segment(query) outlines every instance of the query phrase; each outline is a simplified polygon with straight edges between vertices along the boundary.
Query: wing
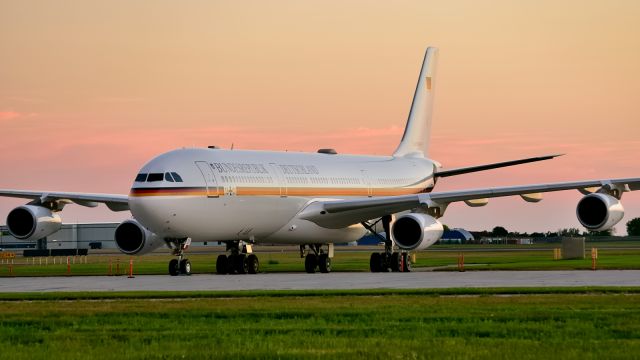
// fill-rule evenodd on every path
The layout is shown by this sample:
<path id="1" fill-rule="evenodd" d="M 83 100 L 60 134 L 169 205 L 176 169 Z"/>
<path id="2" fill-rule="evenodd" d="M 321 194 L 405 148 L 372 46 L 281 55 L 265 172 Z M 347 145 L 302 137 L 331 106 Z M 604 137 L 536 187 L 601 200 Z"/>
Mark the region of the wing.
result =
<path id="1" fill-rule="evenodd" d="M 437 170 L 434 174 L 435 177 L 447 177 L 454 176 L 476 172 L 512 166 L 547 160 L 557 158 L 555 157 L 563 156 L 563 154 L 554 154 L 556 155 L 551 155 L 528 158 L 508 161 L 496 163 L 473 166 L 460 168 L 450 169 L 441 169 Z"/>
<path id="2" fill-rule="evenodd" d="M 72 202 L 82 206 L 91 207 L 96 207 L 100 203 L 104 203 L 111 211 L 124 211 L 129 210 L 128 195 L 106 194 L 76 193 L 64 192 L 34 191 L 28 191 L 4 189 L 0 189 L 0 196 L 5 197 L 32 199 L 31 204 L 42 204 L 48 202 L 55 202 L 62 205 Z"/>
<path id="3" fill-rule="evenodd" d="M 631 178 L 627 179 L 599 180 L 531 185 L 428 193 L 375 198 L 362 198 L 346 200 L 324 200 L 311 202 L 297 217 L 311 221 L 323 227 L 330 228 L 339 228 L 403 211 L 419 208 L 426 208 L 433 209 L 437 215 L 441 216 L 449 203 L 463 201 L 472 206 L 481 206 L 486 204 L 489 198 L 519 195 L 526 201 L 535 202 L 542 200 L 542 193 L 569 190 L 578 190 L 584 194 L 590 193 L 602 188 L 610 192 L 616 191 L 620 196 L 622 192 L 640 190 L 640 178 Z"/>

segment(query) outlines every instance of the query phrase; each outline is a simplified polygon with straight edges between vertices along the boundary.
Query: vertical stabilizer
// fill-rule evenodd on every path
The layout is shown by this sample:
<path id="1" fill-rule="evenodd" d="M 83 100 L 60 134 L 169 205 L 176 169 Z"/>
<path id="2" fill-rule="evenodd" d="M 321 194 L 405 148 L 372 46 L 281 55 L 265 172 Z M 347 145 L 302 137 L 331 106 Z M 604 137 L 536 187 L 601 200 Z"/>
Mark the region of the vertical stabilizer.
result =
<path id="1" fill-rule="evenodd" d="M 438 50 L 434 47 L 429 47 L 426 51 L 419 77 L 405 130 L 400 144 L 392 156 L 405 156 L 410 154 L 420 156 L 427 156 L 430 139 L 432 116 L 433 100 L 435 85 L 435 76 Z"/>

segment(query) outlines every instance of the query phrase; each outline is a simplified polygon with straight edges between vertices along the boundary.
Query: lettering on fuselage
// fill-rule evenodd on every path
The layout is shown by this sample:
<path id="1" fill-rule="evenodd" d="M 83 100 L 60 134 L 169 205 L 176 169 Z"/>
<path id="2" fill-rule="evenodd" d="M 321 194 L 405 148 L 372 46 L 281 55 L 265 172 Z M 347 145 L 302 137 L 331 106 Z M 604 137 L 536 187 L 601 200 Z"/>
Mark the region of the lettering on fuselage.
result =
<path id="1" fill-rule="evenodd" d="M 298 175 L 316 175 L 320 174 L 319 170 L 315 166 L 311 165 L 279 165 L 280 168 L 285 175 L 293 174 Z"/>
<path id="2" fill-rule="evenodd" d="M 219 163 L 211 163 L 211 166 L 216 169 L 220 173 L 228 173 L 251 174 L 268 174 L 268 172 L 264 165 L 260 164 L 238 163 Z"/>

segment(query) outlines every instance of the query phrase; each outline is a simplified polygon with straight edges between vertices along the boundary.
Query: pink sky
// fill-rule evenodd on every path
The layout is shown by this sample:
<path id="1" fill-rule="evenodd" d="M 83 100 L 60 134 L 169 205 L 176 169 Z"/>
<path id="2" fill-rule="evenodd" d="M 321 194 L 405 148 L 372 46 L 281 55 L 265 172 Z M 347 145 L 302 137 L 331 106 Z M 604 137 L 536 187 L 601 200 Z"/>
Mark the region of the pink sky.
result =
<path id="1" fill-rule="evenodd" d="M 155 154 L 183 146 L 232 145 L 237 148 L 314 151 L 321 147 L 333 147 L 344 153 L 390 154 L 400 139 L 425 46 L 434 45 L 440 48 L 439 74 L 431 156 L 447 166 L 455 167 L 553 153 L 568 153 L 565 157 L 548 162 L 447 179 L 438 185 L 439 190 L 598 178 L 639 176 L 637 155 L 640 148 L 640 68 L 640 3 L 633 1 L 600 2 L 594 1 L 542 1 L 525 4 L 511 1 L 391 2 L 348 1 L 304 2 L 165 1 L 61 2 L 49 3 L 24 1 L 0 4 L 0 43 L 3 55 L 0 70 L 0 187 L 114 193 L 126 193 L 137 170 Z M 452 204 L 443 220 L 447 225 L 486 230 L 498 225 L 519 231 L 549 230 L 578 226 L 574 213 L 579 193 L 548 194 L 541 204 L 527 204 L 516 198 L 493 200 L 486 208 L 474 209 Z M 62 213 L 65 222 L 121 220 L 129 215 L 70 206 Z M 630 193 L 624 199 L 628 219 L 640 216 L 640 194 Z M 0 199 L 0 218 L 24 200 Z"/>

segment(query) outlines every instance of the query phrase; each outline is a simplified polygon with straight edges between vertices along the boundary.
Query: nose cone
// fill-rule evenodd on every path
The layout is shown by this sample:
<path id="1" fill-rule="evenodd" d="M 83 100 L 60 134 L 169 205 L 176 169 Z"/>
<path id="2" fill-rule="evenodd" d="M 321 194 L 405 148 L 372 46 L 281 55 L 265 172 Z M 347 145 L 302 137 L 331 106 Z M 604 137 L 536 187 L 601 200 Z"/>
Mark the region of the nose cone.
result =
<path id="1" fill-rule="evenodd" d="M 193 187 L 203 186 L 199 183 L 204 181 L 201 174 L 197 174 L 195 163 L 192 159 L 204 158 L 206 149 L 181 149 L 162 154 L 146 163 L 138 174 L 132 186 L 129 196 L 129 203 L 132 215 L 144 226 L 158 235 L 172 237 L 178 237 L 183 236 L 174 227 L 179 205 L 177 199 L 181 193 Z"/>

